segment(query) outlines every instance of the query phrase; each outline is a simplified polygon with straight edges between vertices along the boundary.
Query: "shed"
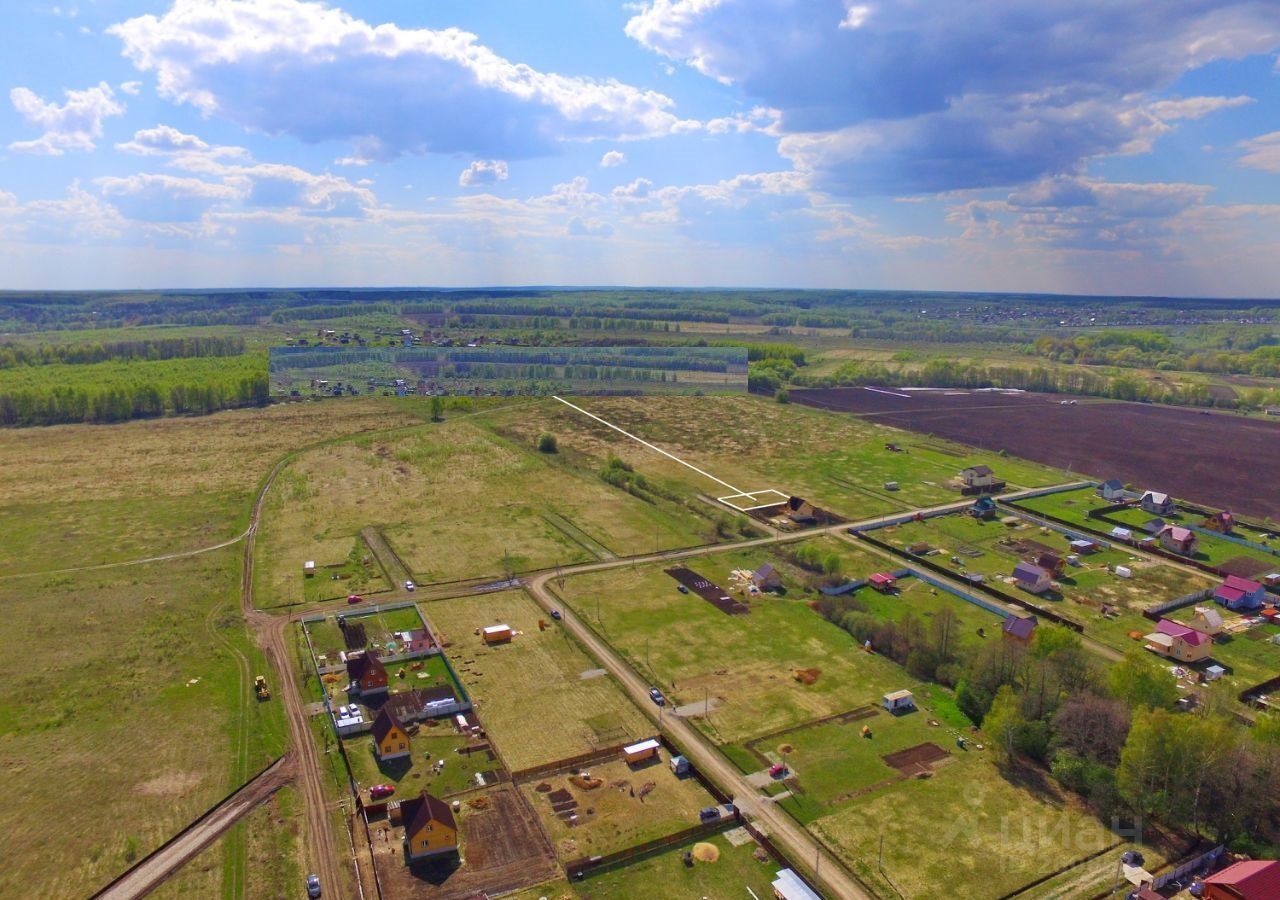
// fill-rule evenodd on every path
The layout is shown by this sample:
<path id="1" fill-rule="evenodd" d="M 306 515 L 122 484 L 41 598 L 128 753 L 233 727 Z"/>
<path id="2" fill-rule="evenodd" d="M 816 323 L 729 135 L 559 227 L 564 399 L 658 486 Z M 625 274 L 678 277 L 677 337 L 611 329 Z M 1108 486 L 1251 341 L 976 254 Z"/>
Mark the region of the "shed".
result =
<path id="1" fill-rule="evenodd" d="M 765 562 L 756 570 L 751 574 L 751 582 L 758 590 L 764 590 L 780 587 L 782 583 L 780 577 L 772 564 Z"/>
<path id="2" fill-rule="evenodd" d="M 1124 484 L 1118 479 L 1113 478 L 1103 482 L 1098 486 L 1097 491 L 1098 495 L 1104 499 L 1109 500 L 1116 500 L 1123 499 L 1125 495 L 1125 491 Z"/>
<path id="3" fill-rule="evenodd" d="M 1130 529 L 1118 526 L 1116 526 L 1111 530 L 1110 535 L 1115 539 L 1129 541 L 1132 537 L 1132 533 Z"/>
<path id="4" fill-rule="evenodd" d="M 309 560 L 304 562 L 303 568 L 304 576 L 312 576 L 315 574 L 316 564 L 314 560 Z"/>
<path id="5" fill-rule="evenodd" d="M 883 593 L 887 593 L 893 590 L 896 580 L 892 575 L 885 573 L 874 573 L 868 579 L 868 583 L 875 589 Z"/>
<path id="6" fill-rule="evenodd" d="M 632 765 L 650 759 L 658 758 L 660 744 L 658 740 L 652 738 L 622 747 L 622 754 L 627 763 Z"/>
<path id="7" fill-rule="evenodd" d="M 778 871 L 775 880 L 771 883 L 776 900 L 821 900 L 820 895 L 815 892 L 789 867 Z"/>
<path id="8" fill-rule="evenodd" d="M 1209 666 L 1205 671 L 1206 680 L 1211 681 L 1216 680 L 1226 674 L 1226 671 L 1224 667 L 1214 664 L 1216 665 Z"/>
<path id="9" fill-rule="evenodd" d="M 483 639 L 486 644 L 493 644 L 509 642 L 513 636 L 513 632 L 510 626 L 506 624 L 499 624 L 482 628 Z"/>
<path id="10" fill-rule="evenodd" d="M 883 697 L 882 705 L 885 709 L 891 712 L 911 710 L 915 709 L 913 693 L 908 690 L 899 690 L 887 693 Z"/>
<path id="11" fill-rule="evenodd" d="M 1095 552 L 1099 547 L 1094 541 L 1083 539 L 1075 539 L 1070 541 L 1070 548 L 1077 553 L 1086 554 Z"/>
<path id="12" fill-rule="evenodd" d="M 978 499 L 968 511 L 970 515 L 980 519 L 989 519 L 994 517 L 997 512 L 997 507 L 993 499 L 988 496 L 985 496 Z"/>
<path id="13" fill-rule="evenodd" d="M 1129 567 L 1117 565 L 1114 570 L 1114 574 L 1119 577 L 1128 579 L 1132 577 L 1132 571 Z"/>
<path id="14" fill-rule="evenodd" d="M 1022 644 L 1029 644 L 1033 637 L 1039 620 L 1034 616 L 1020 616 L 1011 612 L 1005 619 L 1002 625 L 1002 634 L 1005 639 Z"/>
<path id="15" fill-rule="evenodd" d="M 670 762 L 670 766 L 673 773 L 678 776 L 688 775 L 690 771 L 690 764 L 687 758 L 682 755 L 672 756 Z"/>

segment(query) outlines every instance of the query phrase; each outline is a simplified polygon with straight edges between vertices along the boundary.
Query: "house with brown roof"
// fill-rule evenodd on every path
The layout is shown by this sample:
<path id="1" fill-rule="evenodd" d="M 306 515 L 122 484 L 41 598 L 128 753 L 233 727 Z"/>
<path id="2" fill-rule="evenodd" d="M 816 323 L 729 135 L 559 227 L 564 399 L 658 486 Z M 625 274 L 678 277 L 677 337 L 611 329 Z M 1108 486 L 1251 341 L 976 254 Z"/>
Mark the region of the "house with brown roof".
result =
<path id="1" fill-rule="evenodd" d="M 1208 516 L 1202 521 L 1201 526 L 1205 529 L 1228 535 L 1234 531 L 1235 521 L 1233 514 L 1227 510 L 1213 513 Z"/>
<path id="2" fill-rule="evenodd" d="M 403 801 L 399 808 L 405 831 L 404 842 L 408 859 L 412 862 L 427 858 L 458 852 L 457 823 L 448 803 L 423 791 L 420 796 Z"/>
<path id="3" fill-rule="evenodd" d="M 1021 616 L 1012 613 L 1007 616 L 1002 625 L 1002 635 L 1004 639 L 1013 643 L 1024 645 L 1029 645 L 1033 639 L 1038 622 L 1036 616 Z"/>
<path id="4" fill-rule="evenodd" d="M 364 695 L 386 692 L 388 687 L 388 675 L 385 667 L 377 656 L 366 651 L 358 654 L 347 655 L 346 663 L 350 684 L 347 691 Z"/>
<path id="5" fill-rule="evenodd" d="M 376 754 L 381 761 L 403 758 L 409 755 L 411 751 L 409 736 L 398 718 L 388 706 L 384 706 L 379 712 L 373 723 L 371 731 Z"/>
<path id="6" fill-rule="evenodd" d="M 1185 556 L 1194 556 L 1198 548 L 1198 537 L 1190 529 L 1175 525 L 1165 525 L 1159 532 L 1158 537 L 1160 544 L 1165 550 Z"/>

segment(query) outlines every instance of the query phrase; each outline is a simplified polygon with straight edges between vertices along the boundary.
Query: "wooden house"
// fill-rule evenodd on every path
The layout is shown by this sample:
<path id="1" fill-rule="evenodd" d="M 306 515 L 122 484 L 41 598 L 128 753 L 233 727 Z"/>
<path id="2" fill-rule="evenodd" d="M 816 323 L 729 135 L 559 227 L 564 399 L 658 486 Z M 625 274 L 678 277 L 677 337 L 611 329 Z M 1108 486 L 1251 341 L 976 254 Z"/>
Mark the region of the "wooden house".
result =
<path id="1" fill-rule="evenodd" d="M 397 717 L 388 706 L 384 706 L 379 712 L 372 725 L 371 733 L 376 753 L 380 761 L 385 761 L 407 757 L 411 751 L 409 736 Z"/>
<path id="2" fill-rule="evenodd" d="M 1172 515 L 1176 510 L 1173 499 L 1166 493 L 1151 491 L 1145 491 L 1141 497 L 1139 503 L 1141 509 L 1152 514 L 1162 516 Z"/>
<path id="3" fill-rule="evenodd" d="M 458 852 L 457 824 L 452 811 L 446 802 L 425 792 L 418 797 L 403 801 L 400 805 L 400 813 L 405 829 L 405 845 L 408 858 L 412 861 Z"/>
<path id="4" fill-rule="evenodd" d="M 486 627 L 482 629 L 482 633 L 484 642 L 491 645 L 510 642 L 513 637 L 513 630 L 508 624 L 499 624 Z"/>
<path id="5" fill-rule="evenodd" d="M 1167 658 L 1186 663 L 1200 662 L 1211 657 L 1212 637 L 1188 626 L 1166 619 L 1160 619 L 1156 631 L 1144 637 L 1147 649 Z"/>
<path id="6" fill-rule="evenodd" d="M 967 494 L 984 493 L 996 493 L 1004 488 L 1005 482 L 997 477 L 991 468 L 985 465 L 978 465 L 965 468 L 958 474 L 962 485 L 962 492 Z"/>
<path id="7" fill-rule="evenodd" d="M 1228 535 L 1234 531 L 1235 521 L 1233 514 L 1229 511 L 1225 510 L 1220 512 L 1209 514 L 1202 522 L 1200 526 L 1208 530 Z"/>
<path id="8" fill-rule="evenodd" d="M 766 562 L 751 574 L 751 583 L 756 589 L 761 591 L 779 588 L 782 584 L 781 579 L 774 567 L 770 563 Z"/>
<path id="9" fill-rule="evenodd" d="M 1041 594 L 1050 589 L 1052 585 L 1052 577 L 1050 573 L 1036 564 L 1024 562 L 1020 562 L 1015 567 L 1012 574 L 1016 584 L 1020 588 L 1034 594 Z"/>
<path id="10" fill-rule="evenodd" d="M 1011 613 L 1005 619 L 1002 625 L 1002 637 L 1007 641 L 1025 646 L 1030 644 L 1033 639 L 1038 622 L 1036 616 L 1021 616 Z"/>
<path id="11" fill-rule="evenodd" d="M 1028 560 L 1030 562 L 1049 573 L 1052 577 L 1056 578 L 1061 576 L 1065 567 L 1065 562 L 1064 558 L 1055 553 L 1044 551 Z"/>
<path id="12" fill-rule="evenodd" d="M 1203 879 L 1203 900 L 1274 900 L 1280 896 L 1280 862 L 1272 860 L 1248 860 L 1235 863 Z"/>
<path id="13" fill-rule="evenodd" d="M 388 687 L 388 675 L 385 667 L 378 657 L 366 651 L 361 653 L 349 655 L 346 661 L 347 671 L 350 681 L 349 692 L 364 694 L 386 692 Z"/>
<path id="14" fill-rule="evenodd" d="M 660 745 L 659 741 L 655 739 L 647 739 L 633 744 L 624 746 L 622 752 L 624 760 L 630 765 L 658 758 Z"/>
<path id="15" fill-rule="evenodd" d="M 1198 548 L 1198 537 L 1189 529 L 1181 526 L 1171 525 L 1165 525 L 1158 534 L 1159 543 L 1165 550 L 1185 556 L 1194 556 Z"/>
<path id="16" fill-rule="evenodd" d="M 1194 615 L 1191 624 L 1197 631 L 1213 636 L 1221 633 L 1224 627 L 1224 622 L 1220 613 L 1212 607 L 1197 606 L 1194 611 Z"/>

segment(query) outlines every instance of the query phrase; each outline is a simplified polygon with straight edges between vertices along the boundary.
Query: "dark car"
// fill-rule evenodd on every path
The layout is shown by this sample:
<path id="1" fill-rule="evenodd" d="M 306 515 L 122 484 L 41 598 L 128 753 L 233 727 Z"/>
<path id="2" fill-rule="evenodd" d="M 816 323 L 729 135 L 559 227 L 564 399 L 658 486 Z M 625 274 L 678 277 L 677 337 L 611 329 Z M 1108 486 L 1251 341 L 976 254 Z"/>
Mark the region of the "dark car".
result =
<path id="1" fill-rule="evenodd" d="M 306 880 L 307 895 L 311 898 L 319 898 L 322 892 L 319 877 L 315 874 L 309 874 Z"/>
<path id="2" fill-rule="evenodd" d="M 686 586 L 682 584 L 678 584 L 676 589 L 680 592 L 684 594 L 688 594 L 689 590 Z"/>
<path id="3" fill-rule="evenodd" d="M 651 688 L 649 691 L 649 696 L 654 703 L 659 706 L 665 706 L 666 702 L 666 699 L 660 690 L 656 688 Z"/>
<path id="4" fill-rule="evenodd" d="M 551 617 L 555 620 L 561 620 L 562 616 L 560 611 L 556 609 L 552 609 L 550 613 Z"/>

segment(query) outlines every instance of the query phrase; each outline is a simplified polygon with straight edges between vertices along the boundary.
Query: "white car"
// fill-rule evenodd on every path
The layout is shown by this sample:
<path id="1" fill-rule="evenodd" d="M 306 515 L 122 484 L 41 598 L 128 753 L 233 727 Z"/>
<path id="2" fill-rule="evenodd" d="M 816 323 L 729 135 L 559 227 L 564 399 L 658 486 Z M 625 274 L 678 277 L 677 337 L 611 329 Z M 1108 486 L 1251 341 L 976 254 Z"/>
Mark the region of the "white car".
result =
<path id="1" fill-rule="evenodd" d="M 415 590 L 416 586 L 412 580 L 406 580 L 404 583 L 404 589 L 411 592 Z"/>

